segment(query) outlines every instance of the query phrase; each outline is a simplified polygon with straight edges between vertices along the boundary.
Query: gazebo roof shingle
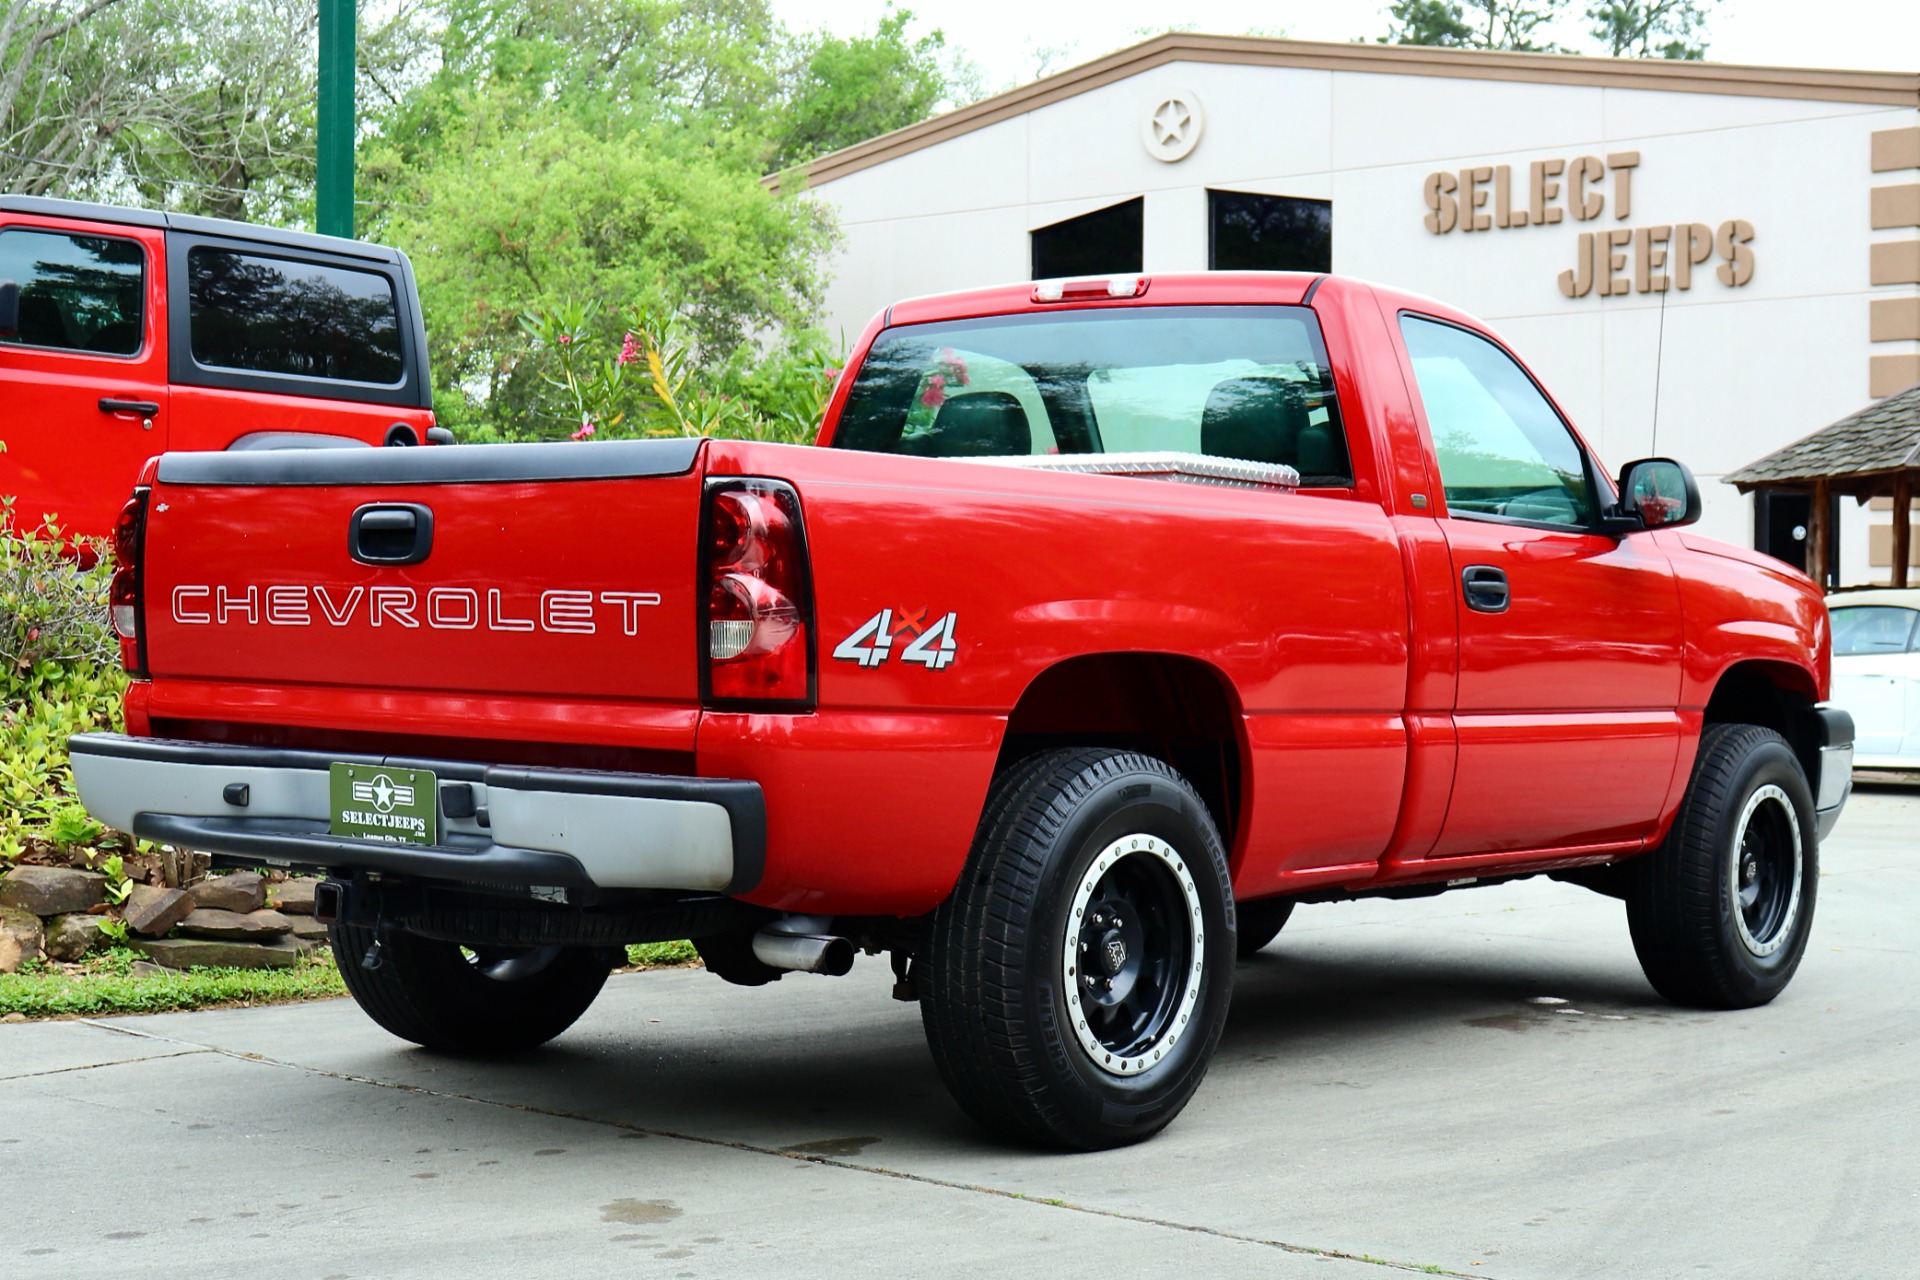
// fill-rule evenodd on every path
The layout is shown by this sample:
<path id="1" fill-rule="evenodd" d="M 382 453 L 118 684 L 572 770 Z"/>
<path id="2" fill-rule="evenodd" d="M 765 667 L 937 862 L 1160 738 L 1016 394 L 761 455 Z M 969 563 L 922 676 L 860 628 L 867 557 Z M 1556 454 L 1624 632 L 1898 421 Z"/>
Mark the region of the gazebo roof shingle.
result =
<path id="1" fill-rule="evenodd" d="M 1760 486 L 1807 484 L 1818 478 L 1833 481 L 1920 468 L 1920 383 L 1856 412 L 1725 477 L 1744 492 Z"/>

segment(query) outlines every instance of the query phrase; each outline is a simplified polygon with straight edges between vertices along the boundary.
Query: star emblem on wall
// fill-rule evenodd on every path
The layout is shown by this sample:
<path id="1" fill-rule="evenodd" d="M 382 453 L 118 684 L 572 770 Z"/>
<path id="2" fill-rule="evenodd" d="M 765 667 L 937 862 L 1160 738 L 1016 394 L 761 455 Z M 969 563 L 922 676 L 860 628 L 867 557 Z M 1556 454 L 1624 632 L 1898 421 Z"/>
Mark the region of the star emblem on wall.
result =
<path id="1" fill-rule="evenodd" d="M 1142 124 L 1142 142 L 1149 154 L 1159 161 L 1170 163 L 1181 160 L 1192 151 L 1199 141 L 1204 122 L 1203 114 L 1198 100 L 1191 92 L 1180 90 L 1164 93 L 1156 99 Z"/>

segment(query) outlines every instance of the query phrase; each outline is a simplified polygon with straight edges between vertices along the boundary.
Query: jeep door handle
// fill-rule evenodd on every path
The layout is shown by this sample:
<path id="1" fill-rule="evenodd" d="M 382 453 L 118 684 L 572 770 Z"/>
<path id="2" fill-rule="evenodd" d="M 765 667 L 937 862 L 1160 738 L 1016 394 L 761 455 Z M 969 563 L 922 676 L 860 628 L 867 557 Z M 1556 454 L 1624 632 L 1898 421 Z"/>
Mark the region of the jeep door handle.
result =
<path id="1" fill-rule="evenodd" d="M 98 400 L 98 409 L 104 413 L 133 413 L 149 419 L 160 412 L 160 403 L 144 400 L 137 400 L 103 397 Z"/>
<path id="2" fill-rule="evenodd" d="M 1508 609 L 1510 602 L 1510 587 L 1505 571 L 1492 566 L 1474 565 L 1464 569 L 1462 573 L 1463 592 L 1469 609 L 1485 613 L 1503 613 Z"/>

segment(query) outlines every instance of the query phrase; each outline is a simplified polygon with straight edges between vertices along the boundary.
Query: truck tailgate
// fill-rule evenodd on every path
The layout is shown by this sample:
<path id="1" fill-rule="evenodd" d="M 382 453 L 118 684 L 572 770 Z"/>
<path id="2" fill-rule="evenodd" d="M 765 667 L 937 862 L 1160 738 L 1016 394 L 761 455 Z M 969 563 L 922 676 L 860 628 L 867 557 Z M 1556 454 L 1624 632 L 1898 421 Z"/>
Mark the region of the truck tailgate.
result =
<path id="1" fill-rule="evenodd" d="M 700 491 L 699 440 L 165 455 L 150 495 L 143 570 L 148 669 L 155 678 L 265 685 L 329 685 L 388 691 L 456 691 L 691 704 L 697 702 L 695 583 Z"/>

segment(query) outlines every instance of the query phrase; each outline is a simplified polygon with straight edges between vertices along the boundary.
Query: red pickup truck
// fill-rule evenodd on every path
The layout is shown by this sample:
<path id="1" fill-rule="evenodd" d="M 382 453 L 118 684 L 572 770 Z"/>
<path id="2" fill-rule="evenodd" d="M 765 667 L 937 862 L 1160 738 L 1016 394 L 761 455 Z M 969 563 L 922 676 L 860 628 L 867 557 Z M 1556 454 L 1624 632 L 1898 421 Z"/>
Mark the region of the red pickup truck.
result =
<path id="1" fill-rule="evenodd" d="M 49 517 L 65 535 L 106 536 L 145 459 L 170 450 L 240 450 L 373 444 L 400 445 L 451 440 L 433 421 L 424 329 L 410 264 L 397 250 L 359 242 L 175 214 L 22 196 L 0 196 L 0 476 L 0 495 L 15 497 L 14 522 L 30 532 Z"/>
<path id="2" fill-rule="evenodd" d="M 1614 484 L 1539 383 L 1487 328 L 1446 306 L 1340 277 L 1218 274 L 1045 283 L 899 303 L 861 336 L 814 448 L 713 440 L 164 456 L 149 466 L 119 522 L 116 617 L 130 671 L 126 734 L 75 737 L 72 764 L 86 805 L 108 824 L 240 863 L 326 869 L 320 902 L 350 991 L 388 1031 L 445 1050 L 480 1052 L 540 1044 L 585 1011 L 625 942 L 692 937 L 712 972 L 738 984 L 848 968 L 857 952 L 890 952 L 899 997 L 919 1000 L 939 1070 L 967 1112 L 1002 1134 L 1083 1149 L 1137 1141 L 1169 1123 L 1199 1084 L 1225 1020 L 1236 959 L 1269 943 L 1297 902 L 1424 894 L 1545 873 L 1620 898 L 1648 979 L 1669 999 L 1706 1008 L 1758 1006 L 1783 990 L 1808 944 L 1819 846 L 1850 790 L 1851 720 L 1828 707 L 1828 615 L 1813 584 L 1772 559 L 1695 535 L 1699 491 L 1677 462 L 1637 461 Z"/>

